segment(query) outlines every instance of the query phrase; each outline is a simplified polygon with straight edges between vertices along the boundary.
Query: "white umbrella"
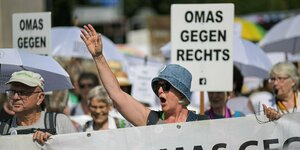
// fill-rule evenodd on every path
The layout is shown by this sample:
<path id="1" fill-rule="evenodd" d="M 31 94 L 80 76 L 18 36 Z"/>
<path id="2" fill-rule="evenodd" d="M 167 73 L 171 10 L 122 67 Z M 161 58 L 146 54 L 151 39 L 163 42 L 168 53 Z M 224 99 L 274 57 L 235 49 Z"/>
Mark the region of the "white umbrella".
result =
<path id="1" fill-rule="evenodd" d="M 233 49 L 233 56 L 234 66 L 235 64 L 244 76 L 253 76 L 261 78 L 268 78 L 268 73 L 271 67 L 272 67 L 272 63 L 271 62 L 265 53 L 260 47 L 253 43 L 249 41 L 242 39 L 237 36 L 234 36 Z M 163 53 L 166 58 L 170 58 L 171 43 L 167 43 L 166 45 L 161 48 L 162 53 Z"/>
<path id="2" fill-rule="evenodd" d="M 281 21 L 278 23 L 268 31 L 264 38 L 259 42 L 259 46 L 262 47 L 263 50 L 267 52 L 282 52 L 295 54 L 296 53 L 300 53 L 300 32 L 299 28 L 300 22 L 300 15 L 296 15 L 298 16 L 291 17 Z"/>
<path id="3" fill-rule="evenodd" d="M 171 53 L 170 54 L 171 50 L 171 43 L 170 42 L 166 44 L 162 47 L 160 49 L 162 53 L 165 58 L 170 59 Z"/>
<path id="4" fill-rule="evenodd" d="M 268 78 L 268 73 L 272 66 L 272 64 L 270 60 L 264 51 L 257 45 L 247 40 L 242 39 L 236 36 L 234 36 L 233 49 L 233 55 L 234 65 L 238 67 L 238 68 L 244 76 L 253 76 L 261 78 Z"/>
<path id="5" fill-rule="evenodd" d="M 35 72 L 41 74 L 45 81 L 45 91 L 50 91 L 54 90 L 67 89 L 74 88 L 71 82 L 68 74 L 52 57 L 48 56 L 43 56 L 31 53 L 26 51 L 14 49 L 10 49 L 0 49 L 0 92 L 4 92 L 9 88 L 5 84 L 9 79 L 13 72 L 23 70 L 27 70 Z"/>
<path id="6" fill-rule="evenodd" d="M 74 57 L 88 59 L 92 59 L 92 58 L 85 44 L 80 37 L 81 31 L 79 31 L 83 28 L 76 27 L 72 26 L 74 27 L 53 27 L 51 32 L 52 34 L 52 55 L 54 56 L 69 57 Z M 124 68 L 126 68 L 128 63 L 124 55 L 120 52 L 119 51 L 116 45 L 109 39 L 103 35 L 102 34 L 103 50 L 104 56 L 105 56 L 107 60 L 114 60 L 119 61 L 123 64 Z"/>

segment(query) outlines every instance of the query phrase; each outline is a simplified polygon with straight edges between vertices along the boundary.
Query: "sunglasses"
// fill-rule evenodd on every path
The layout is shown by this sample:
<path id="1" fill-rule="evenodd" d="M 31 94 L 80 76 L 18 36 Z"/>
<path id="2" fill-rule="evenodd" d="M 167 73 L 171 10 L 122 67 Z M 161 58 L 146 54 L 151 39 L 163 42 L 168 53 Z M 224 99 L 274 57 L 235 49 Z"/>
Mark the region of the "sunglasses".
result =
<path id="1" fill-rule="evenodd" d="M 79 88 L 81 88 L 82 89 L 87 87 L 90 88 L 94 87 L 94 84 L 79 84 Z"/>
<path id="2" fill-rule="evenodd" d="M 171 88 L 171 84 L 167 82 L 160 82 L 162 83 L 158 83 L 154 86 L 154 90 L 157 95 L 158 93 L 158 91 L 161 86 L 164 92 L 168 92 Z"/>
<path id="3" fill-rule="evenodd" d="M 10 96 L 10 98 L 13 97 L 17 92 L 18 96 L 20 96 L 21 98 L 25 98 L 33 94 L 34 93 L 40 93 L 43 91 L 35 91 L 37 92 L 29 91 L 17 90 L 9 89 L 11 90 L 6 90 L 6 92 L 9 98 Z"/>

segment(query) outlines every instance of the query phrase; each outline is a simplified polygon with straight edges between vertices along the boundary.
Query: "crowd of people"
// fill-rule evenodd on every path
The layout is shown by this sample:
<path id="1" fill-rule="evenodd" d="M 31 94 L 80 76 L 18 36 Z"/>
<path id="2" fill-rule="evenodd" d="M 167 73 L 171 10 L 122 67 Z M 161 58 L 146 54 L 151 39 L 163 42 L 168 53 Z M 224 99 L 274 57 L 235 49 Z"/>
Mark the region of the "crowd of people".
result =
<path id="1" fill-rule="evenodd" d="M 131 87 L 125 72 L 122 72 L 120 68 L 116 69 L 113 64 L 108 63 L 103 54 L 101 36 L 90 24 L 84 26 L 81 37 L 93 58 L 98 73 L 92 72 L 82 72 L 73 78 L 74 89 L 67 90 L 54 91 L 50 94 L 44 92 L 44 81 L 42 76 L 36 72 L 26 71 L 20 71 L 13 73 L 11 77 L 6 83 L 9 87 L 4 96 L 3 94 L 1 100 L 7 98 L 1 105 L 0 117 L 1 121 L 0 128 L 1 135 L 29 134 L 33 134 L 33 139 L 43 145 L 51 135 L 78 132 L 82 132 L 123 128 L 135 126 L 141 126 L 206 120 L 248 116 L 252 114 L 260 114 L 262 111 L 271 121 L 279 119 L 284 114 L 296 112 L 300 111 L 299 104 L 298 90 L 299 82 L 299 75 L 297 67 L 293 63 L 287 62 L 281 62 L 273 66 L 271 70 L 269 79 L 265 80 L 263 88 L 253 93 L 248 97 L 242 96 L 241 92 L 243 76 L 237 71 L 234 75 L 233 91 L 212 92 L 208 92 L 210 107 L 206 109 L 205 114 L 197 114 L 193 111 L 188 109 L 188 106 L 191 102 L 191 90 L 192 74 L 185 68 L 176 64 L 168 64 L 159 72 L 158 76 L 152 79 L 151 84 L 152 89 L 160 102 L 161 110 L 152 110 L 135 98 L 130 95 Z M 239 102 L 239 108 L 234 107 L 234 102 Z M 78 117 L 85 116 L 84 119 Z"/>

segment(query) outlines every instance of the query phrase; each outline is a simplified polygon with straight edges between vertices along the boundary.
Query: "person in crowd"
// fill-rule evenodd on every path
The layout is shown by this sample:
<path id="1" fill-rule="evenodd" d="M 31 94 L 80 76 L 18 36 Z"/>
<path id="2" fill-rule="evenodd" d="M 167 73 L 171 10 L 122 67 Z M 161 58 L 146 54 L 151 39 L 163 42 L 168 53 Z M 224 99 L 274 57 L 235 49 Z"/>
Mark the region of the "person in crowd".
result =
<path id="1" fill-rule="evenodd" d="M 130 125 L 126 120 L 110 116 L 109 113 L 112 107 L 112 103 L 104 87 L 100 85 L 101 86 L 97 86 L 90 90 L 89 94 L 88 95 L 88 104 L 93 120 L 87 122 L 84 126 L 83 131 L 88 131 L 101 130 L 112 129 L 130 127 Z"/>
<path id="2" fill-rule="evenodd" d="M 0 96 L 0 105 L 1 103 L 0 108 L 0 122 L 3 121 L 5 121 L 13 117 L 16 114 L 12 111 L 12 107 L 9 104 L 7 100 L 7 96 L 6 93 L 1 93 Z"/>
<path id="3" fill-rule="evenodd" d="M 234 65 L 233 74 L 233 90 L 234 91 L 230 92 L 230 98 L 227 103 L 227 106 L 232 109 L 236 111 L 239 111 L 246 115 L 249 115 L 253 113 L 251 110 L 251 106 L 249 100 L 249 98 L 241 93 L 244 82 L 244 78 L 239 69 L 235 66 Z"/>
<path id="4" fill-rule="evenodd" d="M 101 35 L 97 33 L 90 23 L 89 25 L 84 25 L 84 30 L 81 30 L 82 34 L 81 35 L 82 40 L 84 41 L 95 62 L 96 66 L 98 70 L 99 77 L 102 83 L 109 95 L 113 102 L 113 104 L 124 117 L 131 123 L 135 126 L 151 125 L 163 123 L 173 123 L 191 121 L 208 119 L 204 116 L 197 115 L 187 109 L 187 106 L 190 102 L 191 90 L 190 92 L 192 76 L 190 72 L 182 66 L 174 64 L 169 64 L 163 68 L 157 77 L 153 79 L 151 85 L 154 92 L 159 98 L 161 103 L 162 111 L 154 111 L 149 109 L 139 102 L 134 98 L 125 92 L 122 91 L 116 78 L 113 73 L 110 69 L 104 56 L 102 52 L 103 45 L 102 44 Z"/>
<path id="5" fill-rule="evenodd" d="M 250 108 L 253 113 L 258 114 L 258 115 L 263 114 L 263 111 L 262 104 L 266 103 L 273 98 L 272 89 L 272 87 L 268 79 L 264 79 L 262 82 L 262 86 L 257 89 L 257 90 L 250 94 L 249 98 Z"/>
<path id="6" fill-rule="evenodd" d="M 82 58 L 72 57 L 71 59 L 60 64 L 64 64 L 64 67 L 66 71 L 67 71 L 70 76 L 70 79 L 74 87 L 73 89 L 69 89 L 69 97 L 68 104 L 69 110 L 73 110 L 73 108 L 77 106 L 80 103 L 79 98 L 80 93 L 80 89 L 78 85 L 78 79 L 81 73 L 85 71 L 82 70 L 84 69 L 83 64 L 83 62 Z"/>
<path id="7" fill-rule="evenodd" d="M 68 106 L 67 107 L 68 95 L 68 90 L 55 90 L 57 91 L 53 91 L 48 95 L 46 95 L 46 111 L 49 112 L 56 112 L 66 114 L 68 117 L 69 113 Z"/>
<path id="8" fill-rule="evenodd" d="M 68 105 L 69 95 L 69 90 L 65 89 L 67 90 L 59 90 L 51 91 L 53 92 L 49 95 L 46 95 L 46 110 L 47 112 L 51 112 L 62 113 L 68 116 L 70 116 L 69 111 Z M 77 132 L 81 132 L 82 130 L 82 128 L 80 124 L 72 120 L 71 120 Z"/>
<path id="9" fill-rule="evenodd" d="M 16 113 L 13 118 L 6 122 L 1 122 L 1 127 L 0 127 L 2 135 L 13 134 L 11 135 L 20 134 L 28 134 L 33 133 L 33 139 L 43 145 L 46 140 L 53 134 L 60 134 L 76 132 L 69 118 L 65 115 L 61 114 L 51 115 L 56 117 L 50 123 L 49 120 L 45 120 L 45 118 L 49 118 L 43 109 L 44 109 L 44 101 L 45 97 L 44 90 L 44 80 L 40 74 L 29 71 L 22 71 L 14 72 L 8 82 L 5 83 L 9 85 L 9 90 L 7 90 L 8 99 L 13 111 Z"/>
<path id="10" fill-rule="evenodd" d="M 271 120 L 276 120 L 280 118 L 283 114 L 291 113 L 300 111 L 299 104 L 298 90 L 299 80 L 299 73 L 295 65 L 290 62 L 280 62 L 276 64 L 271 68 L 269 81 L 271 85 L 273 90 L 274 98 L 269 101 L 269 103 L 267 103 L 263 104 L 263 109 L 267 117 Z"/>
<path id="11" fill-rule="evenodd" d="M 87 98 L 89 91 L 94 87 L 98 85 L 99 85 L 99 81 L 97 75 L 91 72 L 84 72 L 82 73 L 81 73 L 78 79 L 78 83 L 80 95 L 80 103 L 71 110 L 71 116 L 85 115 L 89 115 L 90 114 L 87 101 L 88 101 Z"/>
<path id="12" fill-rule="evenodd" d="M 208 92 L 208 94 L 210 105 L 210 109 L 206 111 L 205 110 L 205 115 L 206 115 L 211 119 L 229 118 L 236 117 L 241 117 L 245 115 L 242 112 L 236 111 L 235 111 L 227 107 L 226 104 L 229 98 L 230 94 L 230 92 Z"/>
<path id="13" fill-rule="evenodd" d="M 115 75 L 120 86 L 122 90 L 130 95 L 131 95 L 132 84 L 130 82 L 128 78 L 128 75 L 123 71 L 118 71 L 113 74 Z"/>

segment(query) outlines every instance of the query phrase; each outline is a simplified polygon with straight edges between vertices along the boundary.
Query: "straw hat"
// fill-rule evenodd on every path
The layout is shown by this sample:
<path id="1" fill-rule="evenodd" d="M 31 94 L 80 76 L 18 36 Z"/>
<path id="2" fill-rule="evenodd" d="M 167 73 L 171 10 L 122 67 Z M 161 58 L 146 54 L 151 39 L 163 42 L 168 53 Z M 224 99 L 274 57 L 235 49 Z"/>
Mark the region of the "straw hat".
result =
<path id="1" fill-rule="evenodd" d="M 118 81 L 120 86 L 127 86 L 131 85 L 131 84 L 126 73 L 123 71 L 117 71 L 115 72 L 114 73 L 114 74 L 116 77 Z"/>
<path id="2" fill-rule="evenodd" d="M 112 60 L 111 60 L 107 62 L 109 63 L 108 64 L 112 71 L 113 72 L 122 71 L 122 66 L 121 62 Z"/>

